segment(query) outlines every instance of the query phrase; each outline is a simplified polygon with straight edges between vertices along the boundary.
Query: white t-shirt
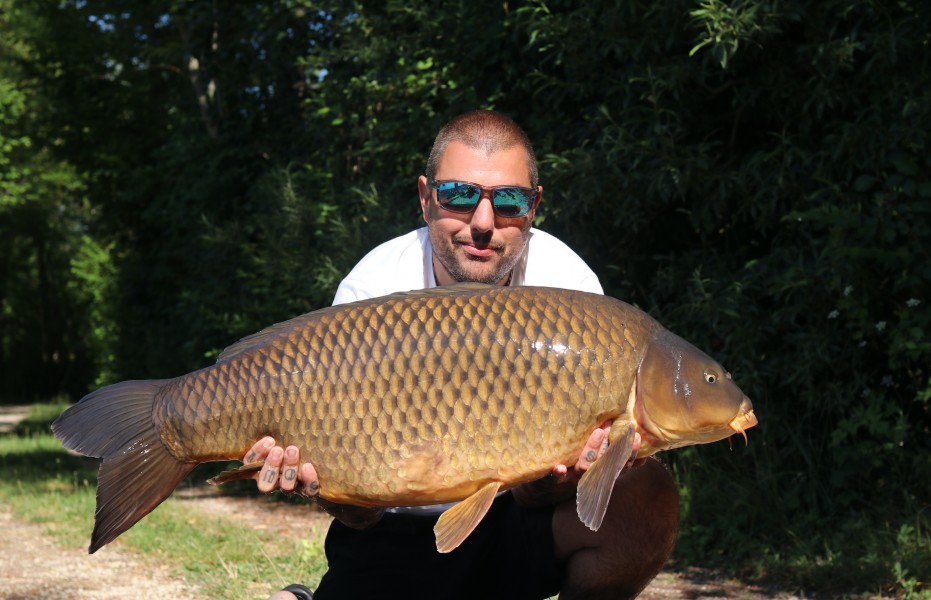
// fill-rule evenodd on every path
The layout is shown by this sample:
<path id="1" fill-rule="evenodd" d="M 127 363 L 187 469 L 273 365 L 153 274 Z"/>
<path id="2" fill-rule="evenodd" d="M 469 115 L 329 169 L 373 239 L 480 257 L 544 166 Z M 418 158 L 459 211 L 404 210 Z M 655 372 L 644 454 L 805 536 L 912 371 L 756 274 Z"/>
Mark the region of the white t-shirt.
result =
<path id="1" fill-rule="evenodd" d="M 371 251 L 355 266 L 338 287 L 333 304 L 340 304 L 382 296 L 396 292 L 436 287 L 432 251 L 427 228 L 423 227 L 382 244 Z M 511 285 L 542 286 L 576 290 L 603 294 L 603 290 L 596 275 L 575 252 L 554 236 L 531 227 L 528 244 L 512 272 Z"/>

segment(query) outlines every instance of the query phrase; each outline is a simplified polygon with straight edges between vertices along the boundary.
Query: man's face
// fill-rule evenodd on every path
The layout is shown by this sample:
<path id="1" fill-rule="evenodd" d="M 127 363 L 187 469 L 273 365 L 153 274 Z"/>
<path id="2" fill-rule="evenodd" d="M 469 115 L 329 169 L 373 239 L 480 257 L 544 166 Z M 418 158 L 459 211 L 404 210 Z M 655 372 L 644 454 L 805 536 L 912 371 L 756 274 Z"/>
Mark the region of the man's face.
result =
<path id="1" fill-rule="evenodd" d="M 423 216 L 427 224 L 434 255 L 434 267 L 438 285 L 445 285 L 464 281 L 500 284 L 506 281 L 526 245 L 535 208 L 526 215 L 515 218 L 506 218 L 495 215 L 490 196 L 484 195 L 472 213 L 456 213 L 445 210 L 436 202 L 434 189 L 428 185 L 425 176 L 420 176 L 418 183 Z M 436 177 L 439 181 L 456 180 L 474 183 L 487 187 L 509 185 L 527 188 L 531 186 L 526 151 L 519 145 L 487 155 L 482 151 L 455 141 L 450 143 L 439 161 Z M 538 187 L 538 193 L 542 193 L 542 187 Z"/>

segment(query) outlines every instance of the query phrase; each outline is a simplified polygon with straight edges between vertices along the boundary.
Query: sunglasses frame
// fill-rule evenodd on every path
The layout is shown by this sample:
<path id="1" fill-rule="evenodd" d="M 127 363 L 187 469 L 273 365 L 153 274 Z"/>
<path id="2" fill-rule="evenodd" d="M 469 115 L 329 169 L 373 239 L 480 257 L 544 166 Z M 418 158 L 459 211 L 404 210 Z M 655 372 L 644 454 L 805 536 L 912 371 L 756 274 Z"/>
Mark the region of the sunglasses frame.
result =
<path id="1" fill-rule="evenodd" d="M 440 207 L 453 213 L 465 214 L 473 212 L 477 207 L 483 197 L 487 196 L 491 201 L 494 213 L 498 216 L 504 218 L 521 218 L 527 215 L 535 208 L 539 201 L 539 190 L 515 185 L 485 186 L 476 183 L 456 179 L 446 180 L 442 180 L 430 179 L 427 184 L 437 192 L 436 200 Z M 447 183 L 452 183 L 473 186 L 481 191 L 478 200 L 471 207 L 464 210 L 459 207 L 453 207 L 440 201 L 438 186 Z M 502 214 L 494 200 L 495 196 L 495 192 L 504 189 L 511 190 L 516 189 L 528 195 L 532 194 L 533 196 L 526 211 L 517 215 L 510 215 Z"/>

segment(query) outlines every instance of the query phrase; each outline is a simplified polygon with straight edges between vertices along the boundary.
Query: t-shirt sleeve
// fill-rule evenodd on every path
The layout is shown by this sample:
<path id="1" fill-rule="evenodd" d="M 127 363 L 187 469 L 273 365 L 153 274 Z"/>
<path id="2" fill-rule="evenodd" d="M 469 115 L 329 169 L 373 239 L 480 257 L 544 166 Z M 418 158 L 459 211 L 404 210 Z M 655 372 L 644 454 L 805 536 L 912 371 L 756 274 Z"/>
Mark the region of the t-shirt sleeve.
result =
<path id="1" fill-rule="evenodd" d="M 359 261 L 338 287 L 333 301 L 334 305 L 369 299 L 400 291 L 425 288 L 425 265 L 428 260 L 425 254 L 425 247 L 428 243 L 428 233 L 425 227 L 379 245 Z"/>
<path id="2" fill-rule="evenodd" d="M 367 298 L 359 288 L 356 281 L 348 278 L 342 280 L 338 287 L 333 301 L 333 305 L 337 305 L 349 303 L 362 299 Z"/>
<path id="3" fill-rule="evenodd" d="M 564 243 L 548 233 L 532 228 L 532 236 L 529 243 L 528 254 L 521 284 L 569 289 L 599 294 L 604 294 L 603 289 L 595 272 L 572 250 Z"/>

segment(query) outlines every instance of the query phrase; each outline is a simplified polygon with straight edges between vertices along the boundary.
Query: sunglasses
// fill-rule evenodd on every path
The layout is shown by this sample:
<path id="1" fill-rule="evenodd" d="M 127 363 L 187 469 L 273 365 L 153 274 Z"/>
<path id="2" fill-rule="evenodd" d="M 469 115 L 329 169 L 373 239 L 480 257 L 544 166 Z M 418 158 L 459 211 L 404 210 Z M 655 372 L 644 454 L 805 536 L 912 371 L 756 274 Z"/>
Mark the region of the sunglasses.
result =
<path id="1" fill-rule="evenodd" d="M 516 186 L 502 186 L 486 187 L 474 183 L 450 180 L 446 181 L 431 180 L 427 183 L 437 191 L 437 200 L 441 207 L 452 212 L 467 213 L 474 211 L 483 196 L 487 194 L 491 199 L 494 213 L 501 217 L 512 218 L 524 216 L 536 205 L 537 193 L 535 189 Z"/>

